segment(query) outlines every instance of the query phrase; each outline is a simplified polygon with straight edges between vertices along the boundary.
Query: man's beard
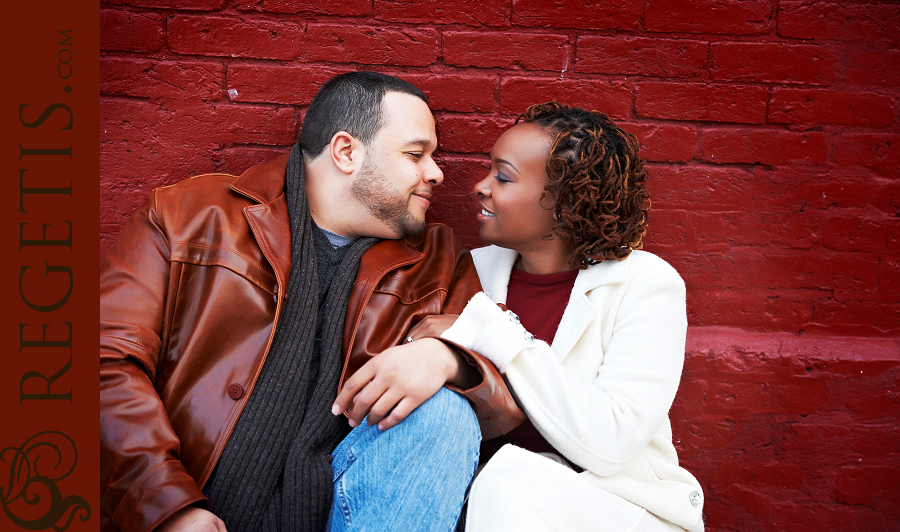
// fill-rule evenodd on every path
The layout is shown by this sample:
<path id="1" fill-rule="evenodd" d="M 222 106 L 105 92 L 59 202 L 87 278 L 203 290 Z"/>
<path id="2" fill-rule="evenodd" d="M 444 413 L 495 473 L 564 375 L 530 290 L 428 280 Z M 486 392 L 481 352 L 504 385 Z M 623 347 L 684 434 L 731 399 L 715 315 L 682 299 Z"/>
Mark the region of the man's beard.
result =
<path id="1" fill-rule="evenodd" d="M 410 212 L 410 196 L 398 192 L 384 173 L 373 161 L 370 155 L 364 162 L 363 166 L 351 185 L 351 190 L 359 201 L 378 219 L 386 223 L 402 237 L 421 233 L 425 227 L 425 221 L 415 218 Z"/>

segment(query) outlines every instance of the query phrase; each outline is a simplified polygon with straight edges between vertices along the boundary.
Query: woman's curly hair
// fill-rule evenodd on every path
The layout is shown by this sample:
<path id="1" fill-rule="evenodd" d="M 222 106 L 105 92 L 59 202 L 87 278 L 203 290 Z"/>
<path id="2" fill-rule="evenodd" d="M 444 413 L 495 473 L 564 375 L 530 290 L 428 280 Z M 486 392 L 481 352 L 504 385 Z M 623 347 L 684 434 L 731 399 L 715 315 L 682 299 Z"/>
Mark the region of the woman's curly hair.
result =
<path id="1" fill-rule="evenodd" d="M 550 133 L 553 140 L 546 166 L 549 182 L 545 189 L 555 200 L 554 210 L 558 221 L 554 231 L 559 238 L 572 244 L 575 251 L 569 267 L 582 269 L 605 260 L 626 258 L 633 249 L 641 249 L 649 218 L 650 199 L 646 187 L 647 171 L 638 155 L 639 145 L 635 137 L 617 127 L 606 114 L 549 102 L 531 106 L 515 120 L 536 124 Z"/>

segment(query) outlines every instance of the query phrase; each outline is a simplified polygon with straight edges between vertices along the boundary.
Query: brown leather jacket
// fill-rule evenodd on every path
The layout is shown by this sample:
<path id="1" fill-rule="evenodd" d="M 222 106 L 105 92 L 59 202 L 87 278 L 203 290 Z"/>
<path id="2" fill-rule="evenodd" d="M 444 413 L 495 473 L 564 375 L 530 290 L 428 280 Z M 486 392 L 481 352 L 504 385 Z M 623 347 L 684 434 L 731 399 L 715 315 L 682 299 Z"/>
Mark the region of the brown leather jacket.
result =
<path id="1" fill-rule="evenodd" d="M 100 284 L 101 527 L 106 530 L 150 531 L 181 507 L 207 501 L 200 490 L 209 477 L 254 386 L 271 343 L 283 304 L 283 292 L 290 269 L 290 238 L 287 209 L 283 188 L 287 155 L 251 169 L 239 177 L 220 174 L 203 175 L 152 191 L 148 205 L 130 219 L 107 254 Z M 380 242 L 364 254 L 349 303 L 344 335 L 345 368 L 341 383 L 373 355 L 401 342 L 407 330 L 426 314 L 460 313 L 471 296 L 481 289 L 470 255 L 446 226 L 430 225 L 421 236 Z M 509 431 L 523 419 L 499 374 L 487 360 L 468 352 L 466 359 L 484 375 L 480 385 L 462 392 L 476 409 L 485 440 Z"/>

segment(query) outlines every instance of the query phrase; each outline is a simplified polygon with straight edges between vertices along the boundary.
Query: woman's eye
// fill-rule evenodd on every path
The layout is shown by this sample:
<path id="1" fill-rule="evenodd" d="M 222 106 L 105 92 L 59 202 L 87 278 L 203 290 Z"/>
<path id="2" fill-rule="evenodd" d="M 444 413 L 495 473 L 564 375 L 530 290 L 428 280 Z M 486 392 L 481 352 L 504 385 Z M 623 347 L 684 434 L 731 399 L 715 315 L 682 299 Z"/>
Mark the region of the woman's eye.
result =
<path id="1" fill-rule="evenodd" d="M 416 159 L 420 159 L 423 157 L 423 153 L 414 152 L 410 152 L 407 154 Z"/>
<path id="2" fill-rule="evenodd" d="M 511 181 L 510 179 L 506 177 L 503 173 L 500 172 L 499 171 L 495 177 L 496 181 L 500 182 L 501 183 L 507 183 Z"/>

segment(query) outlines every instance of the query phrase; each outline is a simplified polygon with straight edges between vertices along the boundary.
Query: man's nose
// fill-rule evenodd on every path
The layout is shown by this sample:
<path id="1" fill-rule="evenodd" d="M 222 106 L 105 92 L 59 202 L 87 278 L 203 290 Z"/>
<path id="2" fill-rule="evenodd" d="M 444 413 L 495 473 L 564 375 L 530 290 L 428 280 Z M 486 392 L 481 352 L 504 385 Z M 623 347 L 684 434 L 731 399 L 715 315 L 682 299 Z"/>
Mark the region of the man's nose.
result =
<path id="1" fill-rule="evenodd" d="M 440 185 L 443 181 L 444 176 L 442 171 L 433 159 L 430 159 L 430 164 L 426 168 L 423 177 L 424 180 L 431 183 L 435 185 Z"/>

